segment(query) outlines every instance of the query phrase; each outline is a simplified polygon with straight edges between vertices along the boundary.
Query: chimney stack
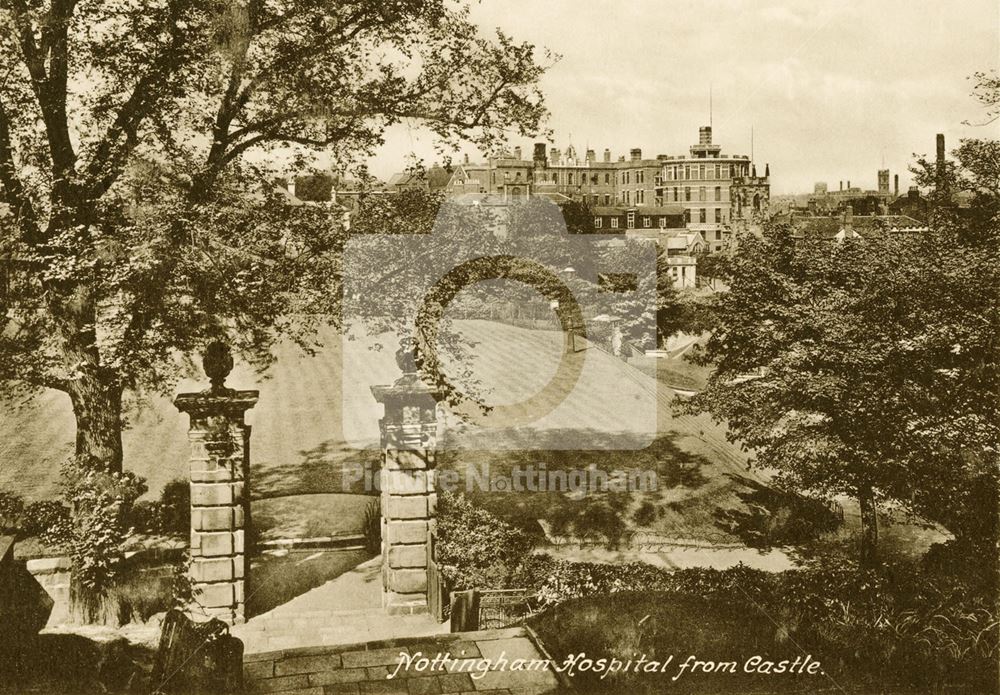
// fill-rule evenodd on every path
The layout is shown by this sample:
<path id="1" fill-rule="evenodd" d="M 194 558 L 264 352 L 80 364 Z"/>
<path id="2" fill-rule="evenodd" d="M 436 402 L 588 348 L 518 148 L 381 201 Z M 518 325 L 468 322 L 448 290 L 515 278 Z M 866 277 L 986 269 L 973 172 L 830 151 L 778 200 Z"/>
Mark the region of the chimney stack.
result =
<path id="1" fill-rule="evenodd" d="M 642 152 L 640 148 L 632 148 L 630 151 L 631 161 L 640 161 L 642 158 Z"/>
<path id="2" fill-rule="evenodd" d="M 468 165 L 470 162 L 469 154 L 465 153 L 463 156 L 463 164 Z"/>
<path id="3" fill-rule="evenodd" d="M 560 149 L 556 147 L 552 147 L 550 150 L 550 163 L 552 166 L 556 166 L 560 165 L 561 161 L 561 154 Z"/>
<path id="4" fill-rule="evenodd" d="M 847 182 L 847 188 L 849 192 L 851 189 L 851 182 L 849 179 Z"/>
<path id="5" fill-rule="evenodd" d="M 843 185 L 843 181 L 842 179 L 839 183 L 839 190 L 842 192 L 844 189 Z"/>
<path id="6" fill-rule="evenodd" d="M 519 162 L 522 158 L 522 150 L 520 146 L 515 146 L 513 153 L 514 155 L 514 159 L 518 160 Z"/>
<path id="7" fill-rule="evenodd" d="M 703 126 L 699 128 L 699 145 L 712 145 L 712 126 Z"/>
<path id="8" fill-rule="evenodd" d="M 596 155 L 595 150 L 591 149 L 586 149 L 586 163 L 592 163 L 596 162 Z"/>
<path id="9" fill-rule="evenodd" d="M 604 153 L 604 162 L 609 163 L 611 162 L 611 152 L 609 148 L 605 148 Z"/>
<path id="10" fill-rule="evenodd" d="M 894 178 L 894 195 L 898 197 L 899 195 L 899 175 L 895 173 Z"/>

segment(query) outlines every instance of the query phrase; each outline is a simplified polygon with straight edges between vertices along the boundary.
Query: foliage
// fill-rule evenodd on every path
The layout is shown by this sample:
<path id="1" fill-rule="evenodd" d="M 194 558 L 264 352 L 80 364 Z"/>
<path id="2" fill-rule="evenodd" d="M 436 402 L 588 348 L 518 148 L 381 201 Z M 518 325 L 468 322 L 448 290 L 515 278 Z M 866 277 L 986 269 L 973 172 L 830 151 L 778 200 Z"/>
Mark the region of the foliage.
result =
<path id="1" fill-rule="evenodd" d="M 539 595 L 550 609 L 533 620 L 542 633 L 549 621 L 583 611 L 582 622 L 602 626 L 598 633 L 578 627 L 558 641 L 568 644 L 570 653 L 584 650 L 592 655 L 607 654 L 627 659 L 632 653 L 671 654 L 705 638 L 704 630 L 713 631 L 732 641 L 719 650 L 730 659 L 744 653 L 747 645 L 742 629 L 732 629 L 732 621 L 746 609 L 751 623 L 765 626 L 768 633 L 748 654 L 761 653 L 790 644 L 818 656 L 837 681 L 912 685 L 989 683 L 997 653 L 997 615 L 993 592 L 954 571 L 941 573 L 908 564 L 873 572 L 860 572 L 848 562 L 773 574 L 740 566 L 725 570 L 689 569 L 670 572 L 644 565 L 607 565 L 584 563 L 557 563 L 540 586 Z M 637 630 L 635 616 L 619 616 L 623 605 L 639 606 L 638 616 L 652 617 L 649 630 Z M 691 610 L 698 612 L 694 620 L 679 614 Z M 669 628 L 656 638 L 658 623 Z M 714 624 L 720 619 L 727 627 L 721 630 Z M 607 607 L 593 611 L 586 607 Z"/>
<path id="2" fill-rule="evenodd" d="M 63 468 L 66 498 L 73 510 L 73 533 L 71 549 L 75 582 L 79 584 L 82 593 L 100 596 L 114 581 L 124 554 L 124 545 L 132 530 L 126 523 L 134 503 L 146 490 L 145 482 L 130 472 L 110 473 L 98 470 L 71 459 Z"/>
<path id="3" fill-rule="evenodd" d="M 137 501 L 132 507 L 128 516 L 128 522 L 136 531 L 149 534 L 187 537 L 190 531 L 190 484 L 183 481 L 171 481 L 165 485 L 159 501 Z"/>
<path id="4" fill-rule="evenodd" d="M 510 586 L 517 569 L 529 554 L 534 542 L 527 534 L 474 505 L 462 495 L 444 492 L 439 494 L 438 504 L 436 557 L 442 572 L 455 589 L 478 588 L 506 588 Z"/>
<path id="5" fill-rule="evenodd" d="M 706 389 L 678 407 L 685 412 L 707 411 L 728 423 L 732 435 L 757 453 L 757 464 L 777 469 L 780 480 L 791 487 L 824 495 L 849 494 L 861 499 L 864 523 L 874 534 L 874 502 L 891 499 L 942 523 L 955 533 L 993 534 L 996 518 L 981 514 L 995 494 L 997 473 L 994 462 L 1000 443 L 996 406 L 997 371 L 995 346 L 998 336 L 997 301 L 1000 291 L 996 237 L 987 245 L 966 243 L 950 228 L 935 228 L 917 237 L 878 232 L 837 244 L 810 239 L 794 240 L 788 228 L 773 227 L 761 238 L 743 238 L 727 266 L 730 291 L 713 295 L 714 330 L 700 361 L 717 365 Z"/>
<path id="6" fill-rule="evenodd" d="M 24 502 L 22 497 L 18 494 L 5 491 L 0 491 L 0 531 L 8 531 L 15 530 L 23 512 L 24 508 Z"/>
<path id="7" fill-rule="evenodd" d="M 373 554 L 380 552 L 382 539 L 381 532 L 381 502 L 379 497 L 374 497 L 368 501 L 364 511 L 362 527 L 365 539 L 365 544 L 368 551 Z"/>
<path id="8" fill-rule="evenodd" d="M 73 531 L 69 508 L 57 501 L 51 500 L 35 501 L 25 506 L 22 516 L 18 523 L 21 537 L 38 536 L 42 543 L 51 548 L 61 548 L 70 543 L 73 537 Z"/>
<path id="9" fill-rule="evenodd" d="M 467 139 L 487 150 L 512 133 L 524 136 L 537 132 L 546 112 L 537 83 L 553 56 L 499 32 L 484 37 L 472 23 L 466 3 L 443 0 L 311 2 L 161 0 L 150 2 L 5 2 L 0 9 L 0 63 L 6 67 L 0 91 L 0 241 L 10 291 L 3 296 L 0 377 L 10 388 L 49 387 L 69 393 L 77 422 L 77 456 L 88 465 L 114 472 L 121 469 L 122 394 L 127 391 L 164 391 L 193 368 L 186 358 L 222 336 L 252 365 L 266 365 L 274 340 L 289 337 L 308 349 L 318 321 L 336 319 L 339 297 L 338 254 L 346 233 L 324 205 L 293 206 L 274 188 L 277 177 L 319 167 L 321 155 L 345 168 L 373 153 L 387 127 L 406 119 L 426 125 L 445 144 Z"/>
<path id="10" fill-rule="evenodd" d="M 940 524 L 959 537 L 996 538 L 1000 442 L 1000 361 L 1000 142 L 970 138 L 941 163 L 920 157 L 913 168 L 917 184 L 930 190 L 929 232 L 899 235 L 880 229 L 838 243 L 794 236 L 791 228 L 772 225 L 761 238 L 743 237 L 720 269 L 730 291 L 714 294 L 709 305 L 713 334 L 699 361 L 717 366 L 705 390 L 678 407 L 686 413 L 705 411 L 727 422 L 732 436 L 757 453 L 756 464 L 773 468 L 788 487 L 821 495 L 847 494 L 858 498 L 862 510 L 863 556 L 872 562 L 877 534 L 875 505 L 886 500 Z M 997 81 L 978 75 L 979 95 L 988 107 L 996 105 Z"/>

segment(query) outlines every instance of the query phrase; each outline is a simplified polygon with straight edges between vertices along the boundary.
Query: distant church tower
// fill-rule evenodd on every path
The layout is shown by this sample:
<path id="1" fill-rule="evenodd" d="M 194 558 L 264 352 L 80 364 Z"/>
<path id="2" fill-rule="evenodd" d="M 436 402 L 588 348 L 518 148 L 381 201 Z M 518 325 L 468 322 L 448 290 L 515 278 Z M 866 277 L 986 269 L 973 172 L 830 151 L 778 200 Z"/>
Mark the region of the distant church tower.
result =
<path id="1" fill-rule="evenodd" d="M 735 235 L 744 232 L 760 233 L 763 224 L 769 217 L 770 186 L 769 181 L 769 164 L 765 165 L 764 176 L 758 176 L 755 165 L 748 163 L 739 168 L 737 175 L 732 178 L 730 190 L 730 216 L 732 231 Z"/>

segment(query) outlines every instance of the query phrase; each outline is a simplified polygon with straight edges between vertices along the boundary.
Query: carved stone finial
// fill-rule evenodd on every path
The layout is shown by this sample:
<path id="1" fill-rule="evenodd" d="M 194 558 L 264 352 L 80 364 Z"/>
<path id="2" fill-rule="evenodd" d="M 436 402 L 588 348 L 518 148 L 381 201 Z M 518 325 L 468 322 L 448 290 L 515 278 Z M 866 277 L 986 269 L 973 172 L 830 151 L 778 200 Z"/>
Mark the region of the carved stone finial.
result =
<path id="1" fill-rule="evenodd" d="M 234 363 L 229 346 L 219 341 L 214 341 L 207 346 L 203 358 L 203 368 L 211 383 L 212 391 L 221 391 L 226 389 L 225 382 L 233 367 Z"/>
<path id="2" fill-rule="evenodd" d="M 409 374 L 416 374 L 418 370 L 415 361 L 415 357 L 416 341 L 411 337 L 405 337 L 400 340 L 400 346 L 395 355 L 397 364 L 404 375 Z"/>

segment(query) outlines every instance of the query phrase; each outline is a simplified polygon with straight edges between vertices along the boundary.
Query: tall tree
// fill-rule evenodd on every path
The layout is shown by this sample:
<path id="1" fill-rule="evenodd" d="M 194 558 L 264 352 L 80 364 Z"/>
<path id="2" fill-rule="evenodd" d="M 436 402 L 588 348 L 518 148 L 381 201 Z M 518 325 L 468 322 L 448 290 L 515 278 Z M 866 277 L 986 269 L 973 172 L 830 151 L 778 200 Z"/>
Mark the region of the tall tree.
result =
<path id="1" fill-rule="evenodd" d="M 771 227 L 762 238 L 743 238 L 724 268 L 729 291 L 712 297 L 713 334 L 702 359 L 717 366 L 707 388 L 683 406 L 690 411 L 707 411 L 728 422 L 732 433 L 755 451 L 757 463 L 776 469 L 780 480 L 798 489 L 824 495 L 847 494 L 859 500 L 862 527 L 861 558 L 867 565 L 875 562 L 878 505 L 885 500 L 941 524 L 961 541 L 980 546 L 995 537 L 1000 427 L 1000 236 L 998 229 L 997 142 L 985 140 L 963 141 L 952 162 L 917 162 L 918 181 L 932 188 L 933 209 L 929 231 L 914 235 L 879 231 L 839 243 L 794 236 L 788 227 Z"/>
<path id="2" fill-rule="evenodd" d="M 0 0 L 0 203 L 0 246 L 7 278 L 0 343 L 0 377 L 9 387 L 49 387 L 68 393 L 77 421 L 77 456 L 90 465 L 114 471 L 121 468 L 122 393 L 168 387 L 183 367 L 183 357 L 223 334 L 249 359 L 265 363 L 269 345 L 281 335 L 306 343 L 316 316 L 337 316 L 337 259 L 344 235 L 323 207 L 292 207 L 272 185 L 277 160 L 291 152 L 293 168 L 305 168 L 319 151 L 349 162 L 374 151 L 386 127 L 407 118 L 425 124 L 445 142 L 466 138 L 488 149 L 505 135 L 535 133 L 546 111 L 536 83 L 550 57 L 501 33 L 484 38 L 470 21 L 465 4 L 448 0 L 349 0 L 334 3 L 311 0 L 157 0 L 150 2 L 86 0 Z"/>

